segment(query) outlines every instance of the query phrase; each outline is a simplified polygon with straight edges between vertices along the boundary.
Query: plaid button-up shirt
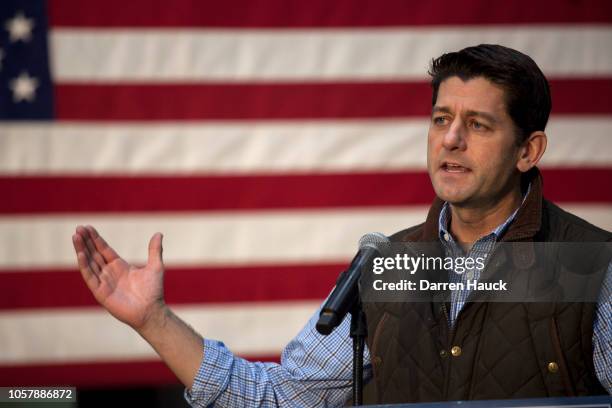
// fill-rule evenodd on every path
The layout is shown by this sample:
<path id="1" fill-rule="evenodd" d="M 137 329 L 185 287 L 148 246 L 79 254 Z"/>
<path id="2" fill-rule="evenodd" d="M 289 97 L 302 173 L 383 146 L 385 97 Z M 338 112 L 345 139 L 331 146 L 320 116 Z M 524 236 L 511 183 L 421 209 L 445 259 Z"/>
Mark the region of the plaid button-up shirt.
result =
<path id="1" fill-rule="evenodd" d="M 516 216 L 518 209 L 500 225 L 487 235 L 482 237 L 473 244 L 466 255 L 459 244 L 453 238 L 449 231 L 450 215 L 450 209 L 448 203 L 445 203 L 440 213 L 439 220 L 439 232 L 440 240 L 444 249 L 445 256 L 454 258 L 463 257 L 467 257 L 475 259 L 479 257 L 486 259 L 491 253 L 495 244 L 507 229 Z M 455 271 L 449 271 L 449 282 L 464 283 L 464 290 L 455 290 L 451 292 L 451 309 L 449 313 L 449 325 L 454 324 L 470 293 L 465 282 L 474 280 L 477 281 L 480 279 L 480 269 L 474 268 L 456 274 Z"/>

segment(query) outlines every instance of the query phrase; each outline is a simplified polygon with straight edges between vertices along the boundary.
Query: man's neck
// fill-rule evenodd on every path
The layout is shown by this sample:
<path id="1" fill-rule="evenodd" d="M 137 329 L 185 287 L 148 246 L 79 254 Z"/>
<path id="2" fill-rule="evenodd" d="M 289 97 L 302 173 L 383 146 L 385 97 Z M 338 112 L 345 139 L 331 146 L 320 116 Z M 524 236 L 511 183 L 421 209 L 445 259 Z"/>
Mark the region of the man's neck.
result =
<path id="1" fill-rule="evenodd" d="M 519 187 L 509 193 L 501 201 L 480 207 L 461 207 L 450 204 L 451 214 L 450 230 L 456 241 L 469 247 L 480 238 L 490 233 L 497 227 L 503 223 L 521 204 L 521 193 Z"/>

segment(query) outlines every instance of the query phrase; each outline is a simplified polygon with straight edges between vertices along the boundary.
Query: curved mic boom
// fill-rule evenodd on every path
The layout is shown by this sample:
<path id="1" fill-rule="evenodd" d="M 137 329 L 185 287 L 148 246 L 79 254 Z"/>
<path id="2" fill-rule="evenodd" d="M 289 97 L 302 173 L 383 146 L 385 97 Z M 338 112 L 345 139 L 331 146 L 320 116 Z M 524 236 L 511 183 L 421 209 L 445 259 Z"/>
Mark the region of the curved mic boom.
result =
<path id="1" fill-rule="evenodd" d="M 353 259 L 348 269 L 340 275 L 335 286 L 321 310 L 319 319 L 316 325 L 317 331 L 324 335 L 328 335 L 339 325 L 358 299 L 358 284 L 362 268 L 370 262 L 373 257 L 380 255 L 382 246 L 389 244 L 389 239 L 382 233 L 375 232 L 364 235 L 359 241 L 359 251 Z"/>

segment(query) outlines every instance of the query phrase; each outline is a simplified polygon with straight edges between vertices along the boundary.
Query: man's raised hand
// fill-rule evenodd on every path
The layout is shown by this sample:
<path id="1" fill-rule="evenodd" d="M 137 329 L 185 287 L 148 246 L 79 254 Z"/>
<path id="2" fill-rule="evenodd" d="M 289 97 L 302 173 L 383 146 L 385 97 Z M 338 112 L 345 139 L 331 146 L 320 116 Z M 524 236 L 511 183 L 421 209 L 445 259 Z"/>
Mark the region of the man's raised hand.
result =
<path id="1" fill-rule="evenodd" d="M 163 281 L 164 267 L 162 257 L 162 234 L 158 233 L 154 234 L 149 243 L 148 263 L 142 267 L 137 267 L 128 263 L 115 252 L 98 233 L 92 226 L 77 226 L 76 231 L 72 238 L 77 257 L 79 269 L 87 285 L 98 302 L 110 312 L 113 316 L 136 329 L 141 329 L 152 320 L 164 313 L 165 306 L 163 292 Z"/>

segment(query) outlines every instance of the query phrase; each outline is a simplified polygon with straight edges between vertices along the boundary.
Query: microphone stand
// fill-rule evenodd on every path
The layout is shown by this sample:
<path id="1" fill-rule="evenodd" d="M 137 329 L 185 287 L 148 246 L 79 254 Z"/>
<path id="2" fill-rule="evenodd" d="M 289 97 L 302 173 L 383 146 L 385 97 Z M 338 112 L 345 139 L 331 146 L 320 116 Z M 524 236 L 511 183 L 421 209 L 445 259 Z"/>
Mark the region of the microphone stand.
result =
<path id="1" fill-rule="evenodd" d="M 362 309 L 361 302 L 357 300 L 350 310 L 351 316 L 350 336 L 353 340 L 353 387 L 352 392 L 353 406 L 360 406 L 363 402 L 363 358 L 365 339 L 367 336 L 367 327 L 365 319 L 365 314 Z"/>
<path id="2" fill-rule="evenodd" d="M 359 293 L 359 282 L 362 269 L 366 267 L 373 257 L 380 253 L 380 247 L 387 247 L 391 241 L 381 233 L 372 233 L 363 236 L 360 240 L 359 245 L 360 249 L 351 262 L 349 269 L 340 274 L 335 286 L 322 307 L 316 327 L 317 331 L 323 335 L 329 335 L 343 320 L 347 313 L 351 314 L 350 336 L 353 340 L 353 406 L 362 405 L 363 397 L 363 355 L 367 333 L 367 327 Z"/>
<path id="3" fill-rule="evenodd" d="M 362 309 L 361 301 L 357 298 L 352 304 L 347 312 L 351 314 L 350 336 L 353 340 L 353 370 L 352 374 L 353 380 L 352 392 L 353 406 L 358 406 L 362 405 L 363 399 L 363 356 L 367 334 L 367 325 L 365 319 L 365 314 Z M 323 335 L 328 335 L 343 321 L 337 317 L 339 316 L 331 311 L 324 311 L 321 314 L 318 322 L 316 326 L 318 332 Z M 342 279 L 343 275 L 341 275 L 339 281 Z"/>

